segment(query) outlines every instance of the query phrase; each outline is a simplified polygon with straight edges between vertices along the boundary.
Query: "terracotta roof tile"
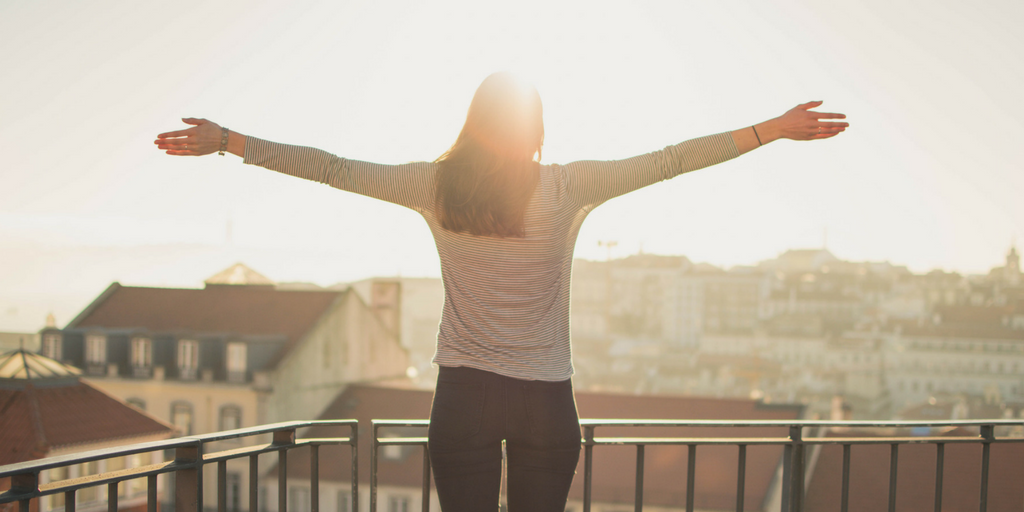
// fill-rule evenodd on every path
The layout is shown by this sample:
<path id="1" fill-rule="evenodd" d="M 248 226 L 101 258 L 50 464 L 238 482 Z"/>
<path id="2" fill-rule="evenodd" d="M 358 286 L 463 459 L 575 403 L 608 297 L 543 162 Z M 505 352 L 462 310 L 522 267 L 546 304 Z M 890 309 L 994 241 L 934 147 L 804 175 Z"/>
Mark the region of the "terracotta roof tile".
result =
<path id="1" fill-rule="evenodd" d="M 26 382 L 22 387 L 4 387 L 0 391 L 0 466 L 45 456 L 50 450 L 82 444 L 106 442 L 143 436 L 174 435 L 172 427 L 81 381 L 71 384 L 49 385 L 44 381 L 34 383 Z"/>
<path id="2" fill-rule="evenodd" d="M 132 287 L 123 287 L 116 284 L 70 325 L 68 329 L 106 328 L 142 329 L 157 332 L 177 332 L 232 333 L 242 335 L 281 335 L 288 339 L 287 345 L 274 360 L 273 365 L 312 328 L 333 302 L 347 292 L 343 291 L 278 290 L 268 287 L 232 286 L 213 286 L 202 289 L 187 289 Z"/>

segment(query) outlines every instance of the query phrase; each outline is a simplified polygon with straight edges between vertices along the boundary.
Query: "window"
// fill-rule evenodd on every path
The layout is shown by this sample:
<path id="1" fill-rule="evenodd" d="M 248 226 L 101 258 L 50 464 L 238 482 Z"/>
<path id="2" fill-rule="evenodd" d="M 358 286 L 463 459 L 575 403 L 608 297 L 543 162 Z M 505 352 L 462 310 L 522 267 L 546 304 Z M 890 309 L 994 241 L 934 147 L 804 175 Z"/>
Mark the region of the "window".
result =
<path id="1" fill-rule="evenodd" d="M 245 378 L 247 369 L 247 347 L 245 343 L 239 342 L 231 342 L 227 344 L 226 364 L 229 382 L 245 382 Z"/>
<path id="2" fill-rule="evenodd" d="M 178 358 L 177 356 L 179 374 L 179 378 L 184 379 L 195 379 L 197 374 L 199 350 L 198 342 L 194 340 L 180 340 L 178 343 Z"/>
<path id="3" fill-rule="evenodd" d="M 128 487 L 127 492 L 128 496 L 137 496 L 146 494 L 148 487 L 148 482 L 146 478 L 136 478 L 127 481 Z M 128 456 L 128 461 L 129 469 L 133 468 L 137 468 L 153 464 L 152 453 L 141 453 Z"/>
<path id="4" fill-rule="evenodd" d="M 122 470 L 126 468 L 126 457 L 122 456 L 113 458 L 107 460 L 106 467 L 106 471 L 110 472 Z M 117 495 L 120 497 L 127 497 L 127 486 L 125 481 L 122 481 L 117 484 Z"/>
<path id="5" fill-rule="evenodd" d="M 139 337 L 132 339 L 131 352 L 131 359 L 133 368 L 140 369 L 149 369 L 152 365 L 152 342 L 149 338 Z"/>
<path id="6" fill-rule="evenodd" d="M 338 491 L 337 500 L 338 505 L 337 512 L 351 512 L 351 491 Z"/>
<path id="7" fill-rule="evenodd" d="M 126 402 L 130 405 L 140 410 L 145 411 L 146 409 L 146 402 L 142 399 L 137 397 L 127 398 Z"/>
<path id="8" fill-rule="evenodd" d="M 51 359 L 60 361 L 62 357 L 62 338 L 61 334 L 55 334 L 47 334 L 43 336 L 43 350 L 42 355 Z"/>
<path id="9" fill-rule="evenodd" d="M 410 509 L 409 505 L 410 499 L 406 496 L 389 496 L 389 501 L 388 512 L 409 512 Z"/>
<path id="10" fill-rule="evenodd" d="M 293 486 L 288 489 L 288 512 L 310 512 L 310 501 L 309 488 L 297 486 Z"/>
<path id="11" fill-rule="evenodd" d="M 106 336 L 101 334 L 91 334 L 86 336 L 86 364 L 101 365 L 106 364 Z"/>
<path id="12" fill-rule="evenodd" d="M 192 434 L 192 421 L 193 417 L 191 404 L 184 402 L 176 402 L 172 404 L 171 419 L 171 423 L 178 428 L 180 435 L 187 436 Z"/>
<path id="13" fill-rule="evenodd" d="M 230 512 L 239 512 L 240 508 L 241 478 L 241 474 L 236 472 L 229 472 L 226 476 L 226 494 L 227 510 Z"/>
<path id="14" fill-rule="evenodd" d="M 68 466 L 60 467 L 49 470 L 49 482 L 56 482 L 68 479 L 69 475 Z M 65 504 L 65 493 L 58 493 L 50 496 L 50 506 L 51 510 L 56 509 L 62 509 Z"/>
<path id="15" fill-rule="evenodd" d="M 79 490 L 76 495 L 77 503 L 83 504 L 90 503 L 99 500 L 99 487 L 94 486 L 92 487 L 86 487 Z M 91 461 L 80 465 L 79 477 L 82 477 L 99 474 L 99 461 Z"/>
<path id="16" fill-rule="evenodd" d="M 221 407 L 220 420 L 220 430 L 234 430 L 242 427 L 242 423 L 241 419 L 242 415 L 241 408 L 233 405 Z"/>

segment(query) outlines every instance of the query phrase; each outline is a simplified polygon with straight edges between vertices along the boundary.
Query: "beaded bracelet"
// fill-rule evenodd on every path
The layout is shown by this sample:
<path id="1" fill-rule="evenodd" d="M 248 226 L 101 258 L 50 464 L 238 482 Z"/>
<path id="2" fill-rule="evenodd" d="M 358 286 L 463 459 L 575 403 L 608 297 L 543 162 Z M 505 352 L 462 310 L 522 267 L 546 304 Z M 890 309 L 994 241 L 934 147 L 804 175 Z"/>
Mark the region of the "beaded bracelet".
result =
<path id="1" fill-rule="evenodd" d="M 224 156 L 227 149 L 229 132 L 229 129 L 225 127 L 222 127 L 222 135 L 220 148 L 218 153 L 220 156 Z"/>

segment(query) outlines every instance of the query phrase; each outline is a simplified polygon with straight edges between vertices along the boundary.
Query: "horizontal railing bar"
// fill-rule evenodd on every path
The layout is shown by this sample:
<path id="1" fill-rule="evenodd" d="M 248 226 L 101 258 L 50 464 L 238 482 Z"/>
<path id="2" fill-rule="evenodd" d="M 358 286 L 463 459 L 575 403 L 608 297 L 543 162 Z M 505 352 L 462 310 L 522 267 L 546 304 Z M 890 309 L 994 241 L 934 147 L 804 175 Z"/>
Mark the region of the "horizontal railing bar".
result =
<path id="1" fill-rule="evenodd" d="M 661 426 L 684 427 L 855 427 L 866 428 L 870 427 L 881 428 L 904 427 L 910 428 L 917 427 L 945 427 L 956 426 L 961 427 L 990 425 L 997 426 L 1013 426 L 1024 425 L 1024 420 L 987 420 L 906 421 L 836 421 L 814 420 L 801 421 L 779 420 L 666 420 L 644 419 L 591 419 L 580 419 L 580 425 L 593 427 L 604 426 Z"/>
<path id="2" fill-rule="evenodd" d="M 991 425 L 996 426 L 1024 426 L 1024 420 L 1013 419 L 922 421 L 852 421 L 806 420 L 802 421 L 780 420 L 702 420 L 610 419 L 590 418 L 580 420 L 581 426 L 597 427 L 601 426 L 616 427 L 633 426 L 696 427 L 808 427 L 835 427 L 886 428 L 903 427 L 907 428 L 922 427 L 963 427 Z M 374 427 L 429 427 L 428 419 L 407 420 L 371 420 Z"/>
<path id="3" fill-rule="evenodd" d="M 378 438 L 377 443 L 379 445 L 420 445 L 427 444 L 428 438 L 426 437 L 408 437 L 404 438 Z"/>
<path id="4" fill-rule="evenodd" d="M 203 456 L 204 463 L 210 463 L 228 460 L 266 453 L 281 451 L 282 446 L 287 446 L 291 449 L 306 446 L 317 446 L 331 444 L 350 444 L 350 440 L 348 437 L 335 439 L 328 438 L 302 439 L 296 440 L 294 444 L 285 445 L 270 443 L 233 449 L 205 454 Z"/>
<path id="5" fill-rule="evenodd" d="M 32 497 L 43 496 L 77 490 L 84 488 L 113 483 L 186 469 L 196 468 L 196 463 L 192 462 L 183 464 L 172 461 L 167 461 L 161 463 L 151 464 L 139 467 L 84 476 L 40 485 L 37 493 L 32 493 Z"/>
<path id="6" fill-rule="evenodd" d="M 201 439 L 205 442 L 224 440 L 276 432 L 283 430 L 288 430 L 316 426 L 344 426 L 358 424 L 358 420 L 312 420 L 308 421 L 299 421 L 285 422 L 213 433 L 195 436 L 193 436 Z"/>
<path id="7" fill-rule="evenodd" d="M 692 444 L 715 445 L 735 445 L 739 444 L 762 445 L 780 445 L 793 443 L 789 438 L 709 438 L 705 437 L 697 438 L 661 438 L 639 437 L 595 437 L 591 444 L 599 446 L 604 445 L 688 445 Z"/>
<path id="8" fill-rule="evenodd" d="M 297 440 L 295 444 L 304 445 L 339 445 L 352 444 L 352 439 L 348 437 L 339 437 L 337 438 L 302 438 Z"/>
<path id="9" fill-rule="evenodd" d="M 0 478 L 27 473 L 35 473 L 50 469 L 81 463 L 107 459 L 122 456 L 197 445 L 202 441 L 195 437 L 178 438 L 135 444 L 124 447 L 117 447 L 70 454 L 0 466 Z"/>
<path id="10" fill-rule="evenodd" d="M 319 420 L 315 421 L 301 421 L 285 422 L 221 432 L 136 444 L 125 447 L 116 447 L 41 459 L 0 466 L 0 478 L 19 474 L 37 472 L 65 466 L 69 464 L 88 462 L 116 457 L 176 448 L 223 440 L 314 426 L 350 426 L 359 424 L 357 420 Z"/>
<path id="11" fill-rule="evenodd" d="M 209 463 L 216 462 L 258 454 L 273 452 L 277 452 L 281 449 L 281 445 L 269 443 L 256 445 L 221 451 L 203 454 L 203 459 L 204 463 Z"/>
<path id="12" fill-rule="evenodd" d="M 991 442 L 979 437 L 923 437 L 865 437 L 843 438 L 803 438 L 798 441 L 794 441 L 787 437 L 769 438 L 743 438 L 739 437 L 717 438 L 702 437 L 690 438 L 621 437 L 595 437 L 590 444 L 597 445 L 687 445 L 691 444 L 708 445 L 738 445 L 742 444 L 761 445 L 810 444 L 925 444 L 948 443 L 974 443 Z M 996 441 L 1022 443 L 1022 438 L 1004 438 Z M 390 438 L 387 444 L 404 444 L 400 438 Z"/>
<path id="13" fill-rule="evenodd" d="M 371 421 L 373 426 L 380 427 L 429 427 L 429 419 L 387 420 L 381 420 L 375 419 Z"/>
<path id="14" fill-rule="evenodd" d="M 930 436 L 921 436 L 919 437 L 864 437 L 842 438 L 803 438 L 803 444 L 925 444 L 948 443 L 975 443 L 988 442 L 979 437 L 958 436 L 952 437 Z M 1005 438 L 1003 442 L 1013 442 L 1013 438 Z M 1016 438 L 1015 442 L 1022 443 L 1022 438 Z"/>

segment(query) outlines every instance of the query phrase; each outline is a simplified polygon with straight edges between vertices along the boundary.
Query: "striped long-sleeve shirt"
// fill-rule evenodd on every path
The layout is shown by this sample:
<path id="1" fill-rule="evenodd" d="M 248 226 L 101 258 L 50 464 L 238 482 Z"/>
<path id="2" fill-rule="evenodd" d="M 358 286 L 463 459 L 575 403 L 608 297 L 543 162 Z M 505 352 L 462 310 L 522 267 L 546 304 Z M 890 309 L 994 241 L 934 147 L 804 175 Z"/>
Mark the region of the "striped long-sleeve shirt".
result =
<path id="1" fill-rule="evenodd" d="M 251 137 L 245 143 L 244 162 L 404 206 L 421 213 L 430 227 L 439 253 L 445 297 L 434 360 L 439 366 L 471 367 L 518 379 L 556 381 L 568 379 L 572 374 L 570 334 L 570 283 L 574 247 L 580 227 L 590 210 L 612 198 L 677 175 L 726 161 L 739 155 L 730 133 L 723 133 L 694 139 L 647 154 L 617 161 L 579 161 L 564 165 L 541 165 L 539 182 L 524 212 L 524 238 L 503 238 L 476 236 L 444 230 L 434 216 L 435 164 L 430 162 L 388 165 L 345 159 L 314 148 L 274 143 Z"/>

